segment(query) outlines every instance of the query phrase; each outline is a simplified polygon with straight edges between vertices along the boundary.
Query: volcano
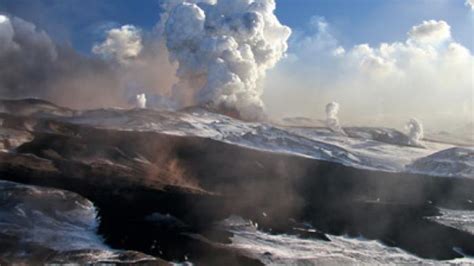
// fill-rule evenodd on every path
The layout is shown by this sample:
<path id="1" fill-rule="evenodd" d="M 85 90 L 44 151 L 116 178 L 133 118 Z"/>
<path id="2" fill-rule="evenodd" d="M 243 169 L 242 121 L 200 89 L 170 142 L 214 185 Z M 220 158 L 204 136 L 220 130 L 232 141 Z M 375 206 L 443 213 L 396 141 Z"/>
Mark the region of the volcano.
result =
<path id="1" fill-rule="evenodd" d="M 471 229 L 474 210 L 474 152 L 472 148 L 426 139 L 423 146 L 412 145 L 405 134 L 391 128 L 344 127 L 345 136 L 326 128 L 279 124 L 270 122 L 248 122 L 208 108 L 190 108 L 175 112 L 146 109 L 104 109 L 77 111 L 40 100 L 0 100 L 0 180 L 0 223 L 0 263 L 57 263 L 70 262 L 93 263 L 142 263 L 161 264 L 190 262 L 199 265 L 233 265 L 349 263 L 412 263 L 433 264 L 442 262 L 455 264 L 474 263 L 474 235 Z"/>

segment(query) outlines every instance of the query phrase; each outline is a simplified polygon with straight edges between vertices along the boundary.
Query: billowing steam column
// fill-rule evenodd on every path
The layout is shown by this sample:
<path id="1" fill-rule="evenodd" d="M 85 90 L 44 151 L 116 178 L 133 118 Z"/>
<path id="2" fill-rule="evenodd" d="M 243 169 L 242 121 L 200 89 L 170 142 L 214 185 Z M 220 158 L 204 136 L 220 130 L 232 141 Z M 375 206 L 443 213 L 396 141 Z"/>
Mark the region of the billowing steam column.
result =
<path id="1" fill-rule="evenodd" d="M 406 127 L 408 131 L 407 133 L 409 138 L 409 143 L 410 145 L 423 146 L 422 140 L 424 136 L 424 133 L 422 124 L 416 119 L 413 118 L 408 121 Z"/>
<path id="2" fill-rule="evenodd" d="M 146 96 L 145 94 L 139 94 L 137 95 L 136 96 L 136 104 L 137 108 L 144 109 L 146 108 L 147 101 Z"/>
<path id="3" fill-rule="evenodd" d="M 166 6 L 167 10 L 165 30 L 166 42 L 170 55 L 171 60 L 179 62 L 177 73 L 179 80 L 173 89 L 176 98 L 180 97 L 180 92 L 192 90 L 195 104 L 211 104 L 217 107 L 237 110 L 242 118 L 252 120 L 262 118 L 264 105 L 261 99 L 263 89 L 261 85 L 267 70 L 273 67 L 284 55 L 288 47 L 287 41 L 291 33 L 290 28 L 282 25 L 274 14 L 276 5 L 274 0 L 195 0 L 191 1 L 180 1 L 176 4 L 170 3 Z"/>
<path id="4" fill-rule="evenodd" d="M 332 102 L 326 105 L 326 126 L 332 131 L 339 134 L 346 135 L 346 134 L 340 125 L 339 120 L 337 116 L 339 111 L 339 104 L 336 102 Z"/>

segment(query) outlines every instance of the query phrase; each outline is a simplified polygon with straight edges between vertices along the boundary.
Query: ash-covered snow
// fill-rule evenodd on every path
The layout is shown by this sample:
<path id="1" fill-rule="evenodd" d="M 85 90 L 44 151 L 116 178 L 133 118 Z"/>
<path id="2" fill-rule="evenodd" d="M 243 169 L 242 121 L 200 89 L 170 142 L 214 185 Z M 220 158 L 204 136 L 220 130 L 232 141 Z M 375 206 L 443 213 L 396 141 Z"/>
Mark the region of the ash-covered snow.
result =
<path id="1" fill-rule="evenodd" d="M 1 118 L 0 121 L 0 151 L 9 151 L 16 148 L 21 145 L 30 141 L 34 138 L 33 137 L 29 132 L 11 129 L 10 129 L 2 127 Z"/>
<path id="2" fill-rule="evenodd" d="M 86 111 L 79 115 L 65 119 L 69 122 L 89 125 L 102 128 L 130 131 L 156 132 L 174 135 L 204 137 L 236 145 L 273 152 L 290 154 L 332 162 L 340 163 L 347 166 L 365 169 L 395 172 L 413 172 L 427 174 L 434 174 L 430 169 L 422 169 L 422 171 L 414 171 L 406 167 L 418 159 L 426 157 L 434 153 L 454 147 L 452 145 L 426 141 L 423 148 L 410 145 L 406 136 L 396 130 L 384 128 L 347 128 L 348 136 L 335 134 L 326 128 L 304 128 L 280 126 L 269 123 L 246 122 L 223 115 L 214 113 L 200 108 L 179 112 L 174 112 L 150 110 L 121 110 L 113 109 Z M 456 172 L 449 176 L 469 177 L 463 173 Z"/>
<path id="3" fill-rule="evenodd" d="M 260 231 L 250 222 L 248 222 L 241 218 L 233 216 L 222 222 L 223 226 L 233 233 L 231 247 L 238 249 L 268 265 L 361 265 L 434 265 L 438 265 L 440 262 L 421 258 L 411 254 L 399 248 L 387 246 L 378 241 L 371 240 L 367 240 L 363 238 L 351 238 L 344 236 L 328 236 L 331 241 L 326 241 L 314 239 L 303 239 L 290 235 L 273 235 Z M 463 258 L 442 262 L 445 265 L 468 265 L 474 263 L 474 258 L 465 257 Z"/>
<path id="4" fill-rule="evenodd" d="M 129 131 L 154 132 L 173 135 L 202 137 L 259 150 L 289 154 L 338 163 L 355 168 L 395 172 L 407 172 L 441 176 L 473 178 L 474 167 L 471 159 L 466 161 L 454 151 L 472 151 L 472 148 L 458 148 L 454 150 L 449 150 L 455 145 L 424 140 L 423 147 L 411 144 L 408 136 L 401 132 L 390 128 L 358 127 L 349 127 L 343 128 L 347 135 L 337 134 L 325 127 L 308 127 L 286 126 L 268 122 L 247 122 L 236 119 L 201 108 L 191 108 L 178 112 L 174 112 L 151 109 L 103 109 L 84 111 L 77 111 L 67 110 L 39 100 L 26 100 L 24 101 L 5 101 L 1 102 L 4 107 L 0 111 L 14 115 L 25 112 L 30 116 L 57 120 L 107 129 Z"/>
<path id="5" fill-rule="evenodd" d="M 440 216 L 432 217 L 429 219 L 441 224 L 455 228 L 469 233 L 474 235 L 474 210 L 460 210 L 440 209 L 441 214 Z"/>
<path id="6" fill-rule="evenodd" d="M 421 173 L 430 173 L 431 175 L 455 177 L 458 176 L 469 177 L 474 178 L 474 147 L 455 147 L 432 154 L 428 156 L 416 160 L 407 166 L 407 169 L 412 172 Z"/>
<path id="7" fill-rule="evenodd" d="M 31 186 L 0 180 L 0 230 L 0 258 L 11 263 L 25 263 L 38 262 L 61 263 L 73 261 L 77 263 L 120 262 L 153 261 L 153 258 L 136 252 L 116 251 L 105 245 L 103 239 L 97 234 L 98 224 L 97 211 L 92 202 L 74 193 L 57 189 Z"/>

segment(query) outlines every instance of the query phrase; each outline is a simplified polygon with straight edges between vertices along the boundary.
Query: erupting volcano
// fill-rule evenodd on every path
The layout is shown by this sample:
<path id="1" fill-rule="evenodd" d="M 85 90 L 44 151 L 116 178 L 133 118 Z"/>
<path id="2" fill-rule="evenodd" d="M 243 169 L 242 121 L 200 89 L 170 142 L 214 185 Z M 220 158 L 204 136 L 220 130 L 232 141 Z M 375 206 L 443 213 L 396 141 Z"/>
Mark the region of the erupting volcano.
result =
<path id="1" fill-rule="evenodd" d="M 408 4 L 397 1 L 364 2 L 356 0 L 352 3 L 291 0 L 159 0 L 129 1 L 93 0 L 75 1 L 47 0 L 1 0 L 0 17 L 0 264 L 69 264 L 250 265 L 444 264 L 455 265 L 474 264 L 474 169 L 472 52 L 455 28 L 459 26 L 453 18 L 473 14 L 469 4 L 444 3 L 438 10 L 457 13 L 448 20 L 423 20 L 409 29 L 404 41 L 378 43 L 404 21 L 412 21 L 400 10 L 425 8 L 422 14 L 433 15 L 421 0 Z M 353 15 L 354 4 L 357 10 L 389 10 L 393 13 Z M 384 18 L 384 32 L 378 32 L 373 19 Z"/>

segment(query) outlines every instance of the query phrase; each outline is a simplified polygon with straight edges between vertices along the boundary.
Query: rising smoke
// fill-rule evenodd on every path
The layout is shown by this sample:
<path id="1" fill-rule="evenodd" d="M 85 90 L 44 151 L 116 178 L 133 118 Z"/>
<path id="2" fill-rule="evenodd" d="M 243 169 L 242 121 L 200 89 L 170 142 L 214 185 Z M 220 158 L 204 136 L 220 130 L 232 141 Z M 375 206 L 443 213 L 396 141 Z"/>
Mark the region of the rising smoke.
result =
<path id="1" fill-rule="evenodd" d="M 448 116 L 464 120 L 472 117 L 474 97 L 472 80 L 474 59 L 471 52 L 453 39 L 449 25 L 443 21 L 425 21 L 408 30 L 406 41 L 380 44 L 377 48 L 367 44 L 357 45 L 346 50 L 331 33 L 331 26 L 321 18 L 312 22 L 316 30 L 314 36 L 306 37 L 296 34 L 291 44 L 292 48 L 288 57 L 284 57 L 291 30 L 280 23 L 274 14 L 275 1 L 271 0 L 187 0 L 162 1 L 161 19 L 154 31 L 148 32 L 130 24 L 107 30 L 102 40 L 91 49 L 96 56 L 84 56 L 66 45 L 56 45 L 47 34 L 30 23 L 10 15 L 0 15 L 0 97 L 14 98 L 39 97 L 74 108 L 121 107 L 135 107 L 137 94 L 146 93 L 149 106 L 163 106 L 176 109 L 184 106 L 211 103 L 215 105 L 238 110 L 245 119 L 261 118 L 264 108 L 274 114 L 312 115 L 329 101 L 336 99 L 346 108 L 342 118 L 348 122 L 363 118 L 375 124 L 392 123 L 390 117 L 402 117 L 401 126 L 405 119 L 414 115 L 422 119 L 428 128 L 429 117 Z M 262 84 L 266 74 L 282 57 L 284 59 Z M 266 94 L 263 101 L 262 96 L 264 86 Z"/>
<path id="2" fill-rule="evenodd" d="M 244 119 L 258 119 L 262 117 L 264 110 L 264 104 L 261 98 L 263 91 L 262 83 L 267 70 L 273 67 L 284 55 L 287 49 L 287 41 L 291 33 L 290 29 L 280 23 L 274 13 L 276 6 L 274 0 L 218 0 L 213 3 L 209 1 L 194 1 L 195 3 L 180 1 L 176 5 L 169 4 L 165 32 L 167 46 L 172 60 L 179 63 L 177 74 L 179 81 L 174 87 L 174 92 L 180 94 L 191 91 L 192 101 L 201 104 L 210 103 L 214 105 L 237 110 Z"/>
<path id="3" fill-rule="evenodd" d="M 132 24 L 106 30 L 104 41 L 94 44 L 92 51 L 97 57 L 82 56 L 69 47 L 57 46 L 45 32 L 37 29 L 33 24 L 14 17 L 2 16 L 0 22 L 0 76 L 1 96 L 10 98 L 23 97 L 40 97 L 75 108 L 91 108 L 111 106 L 124 107 L 134 105 L 136 95 L 143 92 L 150 96 L 147 104 L 164 106 L 175 109 L 191 105 L 209 104 L 238 111 L 243 118 L 256 119 L 263 117 L 264 104 L 261 98 L 266 71 L 274 66 L 285 54 L 291 30 L 281 24 L 273 13 L 276 7 L 274 0 L 223 0 L 213 1 L 197 0 L 191 1 L 163 1 L 161 19 L 154 31 L 146 33 Z"/>
<path id="4" fill-rule="evenodd" d="M 326 126 L 331 130 L 336 133 L 344 135 L 346 135 L 339 122 L 338 115 L 340 105 L 336 102 L 331 102 L 326 105 Z"/>
<path id="5" fill-rule="evenodd" d="M 412 118 L 408 122 L 406 126 L 409 139 L 409 144 L 419 146 L 423 146 L 422 141 L 422 140 L 424 136 L 424 132 L 423 127 L 420 121 L 416 119 Z"/>
<path id="6" fill-rule="evenodd" d="M 136 96 L 136 102 L 137 108 L 143 109 L 146 108 L 147 103 L 147 99 L 145 94 L 139 94 L 137 95 Z"/>

